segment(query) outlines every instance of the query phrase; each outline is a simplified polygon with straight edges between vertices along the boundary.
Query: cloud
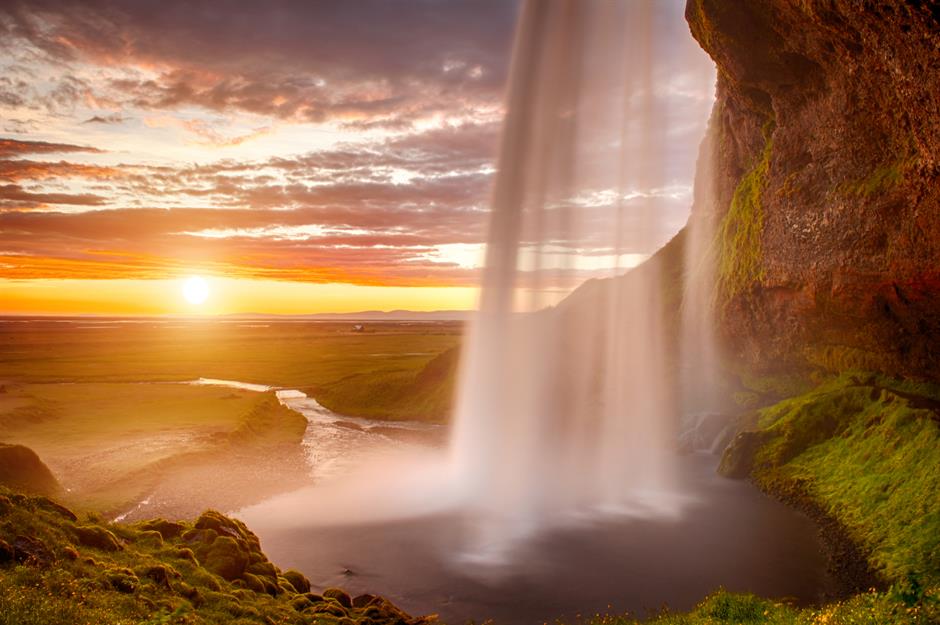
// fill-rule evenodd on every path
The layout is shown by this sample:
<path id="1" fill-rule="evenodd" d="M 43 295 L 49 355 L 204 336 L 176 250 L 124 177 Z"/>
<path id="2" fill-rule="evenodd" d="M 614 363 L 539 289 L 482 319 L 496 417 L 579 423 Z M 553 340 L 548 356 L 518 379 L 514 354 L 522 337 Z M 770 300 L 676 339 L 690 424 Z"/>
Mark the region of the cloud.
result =
<path id="1" fill-rule="evenodd" d="M 124 116 L 119 113 L 112 113 L 105 115 L 95 115 L 82 122 L 84 124 L 118 124 L 128 120 L 129 118 Z"/>
<path id="2" fill-rule="evenodd" d="M 0 206 L 19 208 L 35 208 L 50 204 L 61 204 L 83 206 L 99 206 L 105 204 L 106 198 L 92 194 L 42 193 L 36 193 L 25 190 L 19 185 L 13 184 L 0 185 Z"/>
<path id="3" fill-rule="evenodd" d="M 9 138 L 0 138 L 0 157 L 5 158 L 27 154 L 39 154 L 73 152 L 81 152 L 98 153 L 103 151 L 93 147 L 59 143 L 53 143 L 41 141 L 36 141 L 20 140 Z"/>
<path id="4" fill-rule="evenodd" d="M 352 127 L 406 128 L 420 119 L 498 105 L 506 73 L 509 48 L 517 5 L 503 0 L 423 0 L 395 4 L 379 0 L 278 1 L 272 4 L 237 0 L 216 11 L 194 10 L 189 2 L 173 0 L 156 4 L 116 0 L 92 0 L 78 4 L 64 0 L 42 0 L 28 3 L 12 2 L 0 6 L 0 38 L 21 57 L 53 64 L 83 65 L 108 69 L 95 81 L 63 80 L 44 100 L 57 106 L 87 97 L 118 99 L 142 109 L 171 109 L 194 106 L 219 112 L 241 111 L 283 120 L 323 122 L 332 121 Z"/>

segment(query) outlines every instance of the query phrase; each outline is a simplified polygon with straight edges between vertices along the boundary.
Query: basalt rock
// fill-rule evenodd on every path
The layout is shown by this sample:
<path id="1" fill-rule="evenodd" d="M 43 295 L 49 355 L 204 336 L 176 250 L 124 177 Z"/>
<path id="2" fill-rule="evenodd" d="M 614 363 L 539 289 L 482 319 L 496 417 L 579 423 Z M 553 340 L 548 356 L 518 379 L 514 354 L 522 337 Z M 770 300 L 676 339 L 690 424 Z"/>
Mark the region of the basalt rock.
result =
<path id="1" fill-rule="evenodd" d="M 731 353 L 757 371 L 771 367 L 875 370 L 898 375 L 940 380 L 940 97 L 940 11 L 935 3 L 894 0 L 876 3 L 847 0 L 816 2 L 689 0 L 685 11 L 692 33 L 718 65 L 717 99 L 711 123 L 717 194 L 714 205 L 698 204 L 694 210 L 712 213 L 717 233 L 720 326 Z"/>

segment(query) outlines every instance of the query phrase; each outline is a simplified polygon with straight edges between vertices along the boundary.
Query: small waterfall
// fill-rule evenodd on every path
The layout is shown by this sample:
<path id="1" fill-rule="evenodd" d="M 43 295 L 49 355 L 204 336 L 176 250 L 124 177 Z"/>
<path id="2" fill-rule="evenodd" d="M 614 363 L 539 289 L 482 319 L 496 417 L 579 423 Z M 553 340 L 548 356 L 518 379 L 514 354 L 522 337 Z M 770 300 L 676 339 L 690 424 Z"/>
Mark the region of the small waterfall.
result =
<path id="1" fill-rule="evenodd" d="M 452 446 L 457 481 L 475 518 L 473 552 L 482 557 L 499 557 L 514 540 L 547 525 L 588 514 L 619 513 L 645 516 L 675 513 L 673 470 L 680 399 L 673 376 L 675 355 L 670 352 L 668 318 L 676 319 L 673 300 L 656 264 L 647 263 L 623 275 L 667 242 L 680 228 L 686 216 L 669 209 L 691 200 L 675 182 L 691 179 L 692 160 L 710 109 L 714 67 L 688 35 L 680 1 L 585 2 L 577 0 L 531 0 L 524 5 L 516 36 L 479 310 L 465 341 Z M 704 80 L 709 97 L 682 99 L 682 90 L 696 91 Z"/>

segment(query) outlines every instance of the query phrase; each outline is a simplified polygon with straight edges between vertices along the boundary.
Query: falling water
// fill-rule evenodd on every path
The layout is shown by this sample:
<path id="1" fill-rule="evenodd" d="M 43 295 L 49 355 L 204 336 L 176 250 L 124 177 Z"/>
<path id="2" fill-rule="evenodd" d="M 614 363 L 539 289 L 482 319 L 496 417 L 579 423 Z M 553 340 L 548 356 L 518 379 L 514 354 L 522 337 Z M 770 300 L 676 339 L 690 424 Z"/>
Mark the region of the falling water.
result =
<path id="1" fill-rule="evenodd" d="M 553 523 L 597 513 L 621 513 L 644 516 L 676 513 L 672 490 L 678 403 L 668 320 L 675 316 L 659 263 L 651 261 L 623 275 L 676 234 L 688 214 L 689 192 L 674 182 L 690 179 L 696 150 L 711 103 L 712 66 L 690 38 L 681 14 L 683 1 L 583 2 L 575 0 L 527 1 L 516 36 L 479 310 L 465 343 L 452 448 L 455 470 L 475 517 L 473 552 L 498 556 L 516 538 Z M 697 89 L 709 97 L 682 99 L 683 92 Z M 589 282 L 570 295 L 571 289 L 588 278 L 609 278 Z"/>

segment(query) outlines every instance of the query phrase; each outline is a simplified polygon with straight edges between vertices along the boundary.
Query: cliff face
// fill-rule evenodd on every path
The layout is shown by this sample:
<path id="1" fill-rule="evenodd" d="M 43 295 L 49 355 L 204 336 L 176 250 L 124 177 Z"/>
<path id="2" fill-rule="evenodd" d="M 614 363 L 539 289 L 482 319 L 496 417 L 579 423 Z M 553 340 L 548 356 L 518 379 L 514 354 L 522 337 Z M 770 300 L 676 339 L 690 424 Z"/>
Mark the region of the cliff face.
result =
<path id="1" fill-rule="evenodd" d="M 725 341 L 735 355 L 757 369 L 815 365 L 830 369 L 862 368 L 940 380 L 940 3 L 913 0 L 888 2 L 768 0 L 689 0 L 686 11 L 692 34 L 718 65 L 717 101 L 710 131 L 715 142 L 715 218 L 717 226 L 718 312 Z"/>

